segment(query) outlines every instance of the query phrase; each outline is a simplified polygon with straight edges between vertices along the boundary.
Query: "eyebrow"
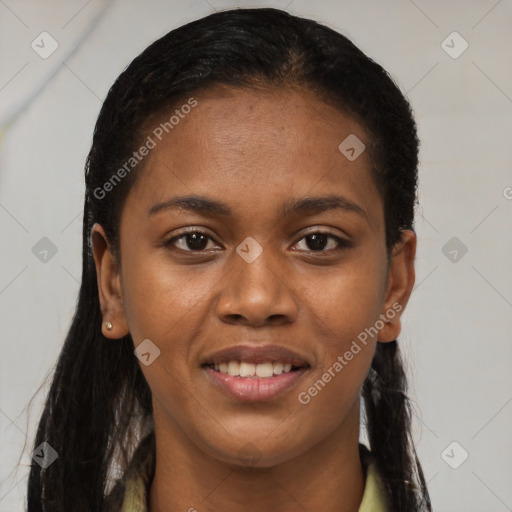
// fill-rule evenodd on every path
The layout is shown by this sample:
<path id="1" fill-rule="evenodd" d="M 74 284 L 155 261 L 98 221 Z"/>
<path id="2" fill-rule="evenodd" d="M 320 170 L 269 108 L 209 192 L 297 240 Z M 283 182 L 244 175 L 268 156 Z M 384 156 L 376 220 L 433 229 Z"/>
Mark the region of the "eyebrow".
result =
<path id="1" fill-rule="evenodd" d="M 284 217 L 294 214 L 305 214 L 312 215 L 335 209 L 341 209 L 348 212 L 353 212 L 360 215 L 368 221 L 368 216 L 365 210 L 357 204 L 339 195 L 330 195 L 319 197 L 304 197 L 304 198 L 286 201 L 281 207 L 278 213 L 279 217 Z M 148 214 L 150 216 L 162 211 L 175 208 L 181 208 L 203 214 L 213 214 L 223 216 L 232 216 L 233 212 L 230 207 L 223 203 L 203 196 L 193 196 L 176 196 L 166 201 L 156 204 L 149 209 Z"/>

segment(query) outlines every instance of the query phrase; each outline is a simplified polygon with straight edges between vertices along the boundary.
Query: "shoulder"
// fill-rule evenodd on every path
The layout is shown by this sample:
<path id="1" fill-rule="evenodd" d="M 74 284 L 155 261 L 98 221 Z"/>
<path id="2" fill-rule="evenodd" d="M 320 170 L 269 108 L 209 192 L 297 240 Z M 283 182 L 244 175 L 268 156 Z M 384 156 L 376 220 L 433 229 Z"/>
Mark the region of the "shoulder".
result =
<path id="1" fill-rule="evenodd" d="M 359 444 L 360 455 L 365 475 L 365 485 L 363 497 L 358 512 L 389 512 L 389 507 L 386 492 L 381 478 L 379 474 L 371 453 L 366 446 Z"/>
<path id="2" fill-rule="evenodd" d="M 105 500 L 105 512 L 147 512 L 149 501 L 149 489 L 154 476 L 155 468 L 155 443 L 154 432 L 150 432 L 140 443 L 135 452 L 123 478 L 118 480 L 116 484 Z"/>

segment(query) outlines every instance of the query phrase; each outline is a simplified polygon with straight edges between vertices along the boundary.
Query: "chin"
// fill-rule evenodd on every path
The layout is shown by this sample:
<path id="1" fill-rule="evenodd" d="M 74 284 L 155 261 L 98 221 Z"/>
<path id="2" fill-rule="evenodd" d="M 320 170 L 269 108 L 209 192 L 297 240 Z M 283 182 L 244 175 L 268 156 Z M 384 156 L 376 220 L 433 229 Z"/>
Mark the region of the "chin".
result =
<path id="1" fill-rule="evenodd" d="M 302 443 L 298 443 L 298 446 L 286 446 L 278 442 L 269 442 L 269 440 L 264 438 L 258 441 L 256 436 L 246 436 L 247 442 L 241 441 L 235 445 L 233 439 L 244 439 L 240 436 L 233 436 L 233 438 L 227 440 L 228 444 L 224 449 L 210 445 L 211 450 L 210 455 L 214 458 L 222 462 L 241 468 L 270 468 L 289 461 L 304 451 L 304 447 Z"/>

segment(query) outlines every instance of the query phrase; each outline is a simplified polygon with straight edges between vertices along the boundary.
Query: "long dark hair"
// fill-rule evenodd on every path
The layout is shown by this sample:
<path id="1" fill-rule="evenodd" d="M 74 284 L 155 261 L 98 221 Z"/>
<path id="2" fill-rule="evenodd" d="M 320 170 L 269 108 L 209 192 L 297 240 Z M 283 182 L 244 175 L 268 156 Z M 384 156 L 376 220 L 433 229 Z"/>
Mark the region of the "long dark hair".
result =
<path id="1" fill-rule="evenodd" d="M 28 486 L 28 512 L 105 511 L 105 498 L 115 479 L 124 475 L 137 446 L 152 428 L 151 391 L 141 371 L 130 335 L 115 341 L 106 339 L 101 332 L 102 317 L 99 302 L 96 273 L 89 239 L 93 223 L 101 224 L 118 259 L 118 232 L 121 208 L 127 193 L 143 166 L 142 161 L 106 190 L 105 186 L 147 138 L 147 124 L 209 86 L 220 84 L 234 87 L 254 89 L 294 85 L 315 92 L 320 99 L 334 105 L 361 123 L 370 134 L 372 173 L 383 198 L 388 252 L 401 238 L 401 230 L 413 229 L 419 143 L 410 106 L 386 71 L 360 51 L 349 39 L 319 23 L 272 8 L 223 10 L 173 30 L 152 44 L 137 57 L 117 79 L 107 95 L 95 127 L 92 146 L 86 161 L 82 280 L 75 314 L 57 363 L 52 383 L 38 427 L 34 447 L 46 441 L 60 457 L 46 468 L 33 461 Z M 371 370 L 363 386 L 367 432 L 373 459 L 383 480 L 391 509 L 395 512 L 431 510 L 427 488 L 413 445 L 410 426 L 411 408 L 406 392 L 406 382 L 398 347 L 395 342 L 378 343 Z"/>

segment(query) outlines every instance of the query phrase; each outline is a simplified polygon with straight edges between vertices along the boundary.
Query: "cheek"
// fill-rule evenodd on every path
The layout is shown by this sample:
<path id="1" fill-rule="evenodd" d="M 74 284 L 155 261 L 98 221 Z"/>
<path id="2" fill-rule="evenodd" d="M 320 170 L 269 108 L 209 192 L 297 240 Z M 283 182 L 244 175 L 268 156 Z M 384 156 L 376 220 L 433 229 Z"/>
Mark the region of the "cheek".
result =
<path id="1" fill-rule="evenodd" d="M 303 289 L 303 304 L 310 310 L 308 316 L 312 323 L 310 330 L 318 342 L 319 366 L 315 372 L 315 384 L 313 388 L 302 389 L 305 393 L 303 403 L 309 401 L 320 409 L 327 408 L 330 402 L 339 413 L 358 396 L 358 391 L 368 373 L 375 349 L 379 324 L 377 324 L 382 307 L 385 284 L 385 268 L 378 259 L 360 257 L 336 271 L 332 268 L 327 276 L 315 280 L 315 285 Z"/>
<path id="2" fill-rule="evenodd" d="M 362 257 L 352 258 L 348 264 L 336 268 L 332 268 L 322 276 L 316 278 L 313 285 L 303 288 L 303 301 L 311 311 L 311 317 L 316 323 L 326 341 L 326 348 L 332 358 L 343 352 L 346 346 L 356 339 L 360 333 L 373 326 L 378 318 L 383 304 L 385 287 L 385 266 L 378 260 L 374 258 L 366 258 Z"/>
<path id="3" fill-rule="evenodd" d="M 304 436 L 321 417 L 321 428 L 314 427 L 316 437 L 320 439 L 329 432 L 338 427 L 359 399 L 361 388 L 368 373 L 375 350 L 376 334 L 371 329 L 378 317 L 380 302 L 375 289 L 376 282 L 373 278 L 365 280 L 354 275 L 349 277 L 345 275 L 315 294 L 310 303 L 313 304 L 311 332 L 316 332 L 315 337 L 318 341 L 319 363 L 307 385 L 297 390 L 297 402 L 304 411 L 304 421 L 299 428 L 304 430 Z M 360 419 L 356 414 L 351 420 Z"/>
<path id="4" fill-rule="evenodd" d="M 129 330 L 136 347 L 146 338 L 153 342 L 160 352 L 155 362 L 148 366 L 141 365 L 141 369 L 153 392 L 162 403 L 172 397 L 172 408 L 185 411 L 187 406 L 185 389 L 190 389 L 192 376 L 190 368 L 196 346 L 195 340 L 201 337 L 200 331 L 207 322 L 210 311 L 209 297 L 214 286 L 222 277 L 221 269 L 212 267 L 172 266 L 164 254 L 145 254 L 140 256 L 133 253 L 126 257 L 125 274 L 123 286 L 125 295 L 125 312 Z"/>
<path id="5" fill-rule="evenodd" d="M 161 403 L 166 404 L 165 408 L 169 414 L 180 416 L 180 411 L 188 410 L 190 370 L 189 365 L 189 356 L 193 347 L 190 340 L 194 340 L 198 329 L 204 322 L 204 301 L 215 282 L 207 280 L 207 274 L 180 268 L 173 269 L 164 257 L 155 258 L 147 255 L 135 258 L 133 254 L 126 258 L 123 288 L 125 296 L 125 312 L 129 330 L 136 347 L 144 340 L 149 339 L 160 351 L 158 356 L 149 366 L 139 365 L 155 398 Z"/>
<path id="6" fill-rule="evenodd" d="M 215 282 L 215 276 L 196 268 L 192 270 L 177 266 L 173 268 L 165 261 L 165 257 L 127 258 L 126 270 L 123 285 L 125 293 L 125 311 L 129 328 L 135 342 L 140 338 L 153 338 L 161 343 L 168 342 L 174 338 L 179 329 L 180 337 L 186 338 L 188 326 L 193 325 L 202 311 L 201 305 L 203 299 L 207 299 L 209 293 Z"/>
<path id="7" fill-rule="evenodd" d="M 354 354 L 350 356 L 350 361 L 345 355 L 351 350 L 345 351 L 318 371 L 313 379 L 308 383 L 308 387 L 303 387 L 297 391 L 297 400 L 301 407 L 307 410 L 307 416 L 315 423 L 315 418 L 322 417 L 322 423 L 327 429 L 336 427 L 340 423 L 359 398 L 359 392 L 368 373 L 374 351 L 369 344 L 367 346 L 361 345 Z"/>

